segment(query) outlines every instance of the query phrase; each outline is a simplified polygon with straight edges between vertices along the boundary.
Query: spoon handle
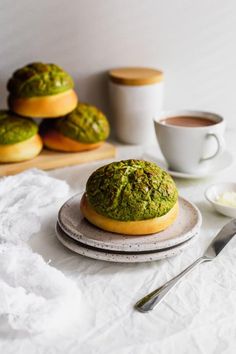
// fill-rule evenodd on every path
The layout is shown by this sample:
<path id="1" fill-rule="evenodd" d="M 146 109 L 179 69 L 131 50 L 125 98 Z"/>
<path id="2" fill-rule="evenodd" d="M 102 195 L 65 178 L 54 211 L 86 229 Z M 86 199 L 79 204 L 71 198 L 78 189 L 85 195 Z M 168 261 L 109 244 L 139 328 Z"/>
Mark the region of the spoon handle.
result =
<path id="1" fill-rule="evenodd" d="M 149 311 L 153 309 L 156 305 L 160 303 L 163 299 L 176 284 L 199 264 L 206 261 L 208 261 L 211 259 L 203 257 L 198 258 L 194 263 L 193 263 L 176 276 L 163 285 L 147 295 L 141 299 L 135 304 L 135 308 L 139 311 L 144 313 Z"/>

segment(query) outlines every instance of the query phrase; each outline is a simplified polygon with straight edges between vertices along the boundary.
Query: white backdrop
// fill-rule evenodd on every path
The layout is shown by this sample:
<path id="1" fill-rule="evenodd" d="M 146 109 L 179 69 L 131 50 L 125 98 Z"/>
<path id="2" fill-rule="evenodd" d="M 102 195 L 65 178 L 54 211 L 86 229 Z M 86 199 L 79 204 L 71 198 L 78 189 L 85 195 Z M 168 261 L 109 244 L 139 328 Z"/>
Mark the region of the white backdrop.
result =
<path id="1" fill-rule="evenodd" d="M 29 62 L 36 61 L 55 62 L 62 66 L 74 76 L 80 99 L 96 104 L 107 112 L 107 79 L 105 74 L 108 69 L 118 66 L 135 65 L 151 66 L 163 69 L 166 77 L 165 108 L 196 108 L 215 111 L 224 115 L 228 121 L 228 126 L 234 124 L 236 113 L 235 91 L 236 67 L 236 2 L 231 0 L 162 0 L 31 0 L 0 0 L 0 103 L 3 108 L 6 104 L 6 92 L 5 83 L 13 70 Z"/>

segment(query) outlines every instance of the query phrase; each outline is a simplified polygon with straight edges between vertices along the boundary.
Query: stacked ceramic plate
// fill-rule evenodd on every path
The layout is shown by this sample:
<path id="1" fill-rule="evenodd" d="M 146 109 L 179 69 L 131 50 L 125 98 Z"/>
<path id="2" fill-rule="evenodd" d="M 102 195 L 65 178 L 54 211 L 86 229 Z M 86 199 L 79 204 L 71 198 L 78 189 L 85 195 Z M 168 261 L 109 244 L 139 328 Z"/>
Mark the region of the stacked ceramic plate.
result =
<path id="1" fill-rule="evenodd" d="M 61 208 L 59 212 L 56 228 L 57 237 L 64 246 L 77 253 L 88 257 L 106 261 L 131 263 L 138 262 L 147 262 L 161 259 L 173 256 L 178 254 L 190 246 L 196 241 L 202 221 L 201 215 L 197 207 L 185 199 L 179 197 L 179 214 L 177 219 L 169 228 L 162 232 L 146 236 L 128 236 L 104 231 L 92 225 L 85 219 L 80 211 L 80 200 L 83 194 L 78 194 L 67 201 Z"/>

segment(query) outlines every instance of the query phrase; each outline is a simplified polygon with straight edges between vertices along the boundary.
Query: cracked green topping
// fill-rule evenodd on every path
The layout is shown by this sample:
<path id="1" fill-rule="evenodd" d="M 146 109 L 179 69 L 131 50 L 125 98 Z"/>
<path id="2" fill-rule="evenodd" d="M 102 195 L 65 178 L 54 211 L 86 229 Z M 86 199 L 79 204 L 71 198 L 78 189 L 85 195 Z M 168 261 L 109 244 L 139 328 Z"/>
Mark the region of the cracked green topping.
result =
<path id="1" fill-rule="evenodd" d="M 74 140 L 84 143 L 94 143 L 98 142 L 103 141 L 108 137 L 110 129 L 108 121 L 104 114 L 95 107 L 94 106 L 82 103 L 78 103 L 78 104 L 74 111 L 56 121 L 55 128 L 62 134 Z"/>
<path id="2" fill-rule="evenodd" d="M 115 162 L 104 166 L 95 171 L 89 178 L 86 185 L 86 192 L 89 203 L 96 212 L 113 219 L 123 221 L 129 221 L 150 219 L 164 215 L 173 207 L 177 200 L 178 196 L 177 189 L 173 180 L 170 175 L 154 163 L 141 160 L 123 160 L 125 161 Z"/>
<path id="3" fill-rule="evenodd" d="M 10 93 L 13 97 L 20 98 L 26 98 L 42 96 L 52 95 L 60 93 L 73 88 L 74 84 L 72 78 L 63 69 L 58 66 L 54 64 L 33 63 L 25 66 L 21 68 L 14 72 L 12 77 L 7 84 L 7 88 Z"/>
<path id="4" fill-rule="evenodd" d="M 0 144 L 2 145 L 13 144 L 21 142 L 31 138 L 32 137 L 37 134 L 38 130 L 37 124 L 31 119 L 19 117 L 7 111 L 0 111 Z"/>

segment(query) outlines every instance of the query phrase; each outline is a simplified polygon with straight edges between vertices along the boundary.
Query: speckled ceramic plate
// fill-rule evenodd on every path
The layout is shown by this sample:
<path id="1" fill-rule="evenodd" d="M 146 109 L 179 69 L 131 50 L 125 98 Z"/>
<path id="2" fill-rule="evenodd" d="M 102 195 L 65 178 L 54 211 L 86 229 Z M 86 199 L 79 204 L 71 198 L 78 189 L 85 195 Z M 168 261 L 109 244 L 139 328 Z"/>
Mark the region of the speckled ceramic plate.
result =
<path id="1" fill-rule="evenodd" d="M 168 228 L 164 231 L 155 234 L 143 236 L 131 236 L 112 233 L 104 231 L 91 224 L 85 219 L 80 211 L 79 205 L 82 194 L 78 194 L 68 200 L 61 208 L 58 215 L 58 222 L 65 233 L 74 239 L 86 245 L 106 250 L 128 252 L 134 252 L 159 250 L 175 246 L 183 242 L 188 240 L 197 234 L 201 225 L 202 220 L 201 215 L 197 207 L 185 199 L 179 197 L 179 214 L 175 222 Z"/>
<path id="2" fill-rule="evenodd" d="M 94 259 L 112 262 L 127 263 L 134 263 L 149 262 L 171 257 L 179 254 L 194 243 L 198 237 L 193 237 L 189 240 L 182 243 L 174 247 L 166 248 L 161 250 L 148 252 L 147 251 L 139 252 L 123 252 L 104 250 L 95 248 L 91 246 L 86 245 L 69 237 L 60 227 L 57 222 L 56 229 L 56 234 L 58 239 L 65 247 L 78 254 Z"/>

